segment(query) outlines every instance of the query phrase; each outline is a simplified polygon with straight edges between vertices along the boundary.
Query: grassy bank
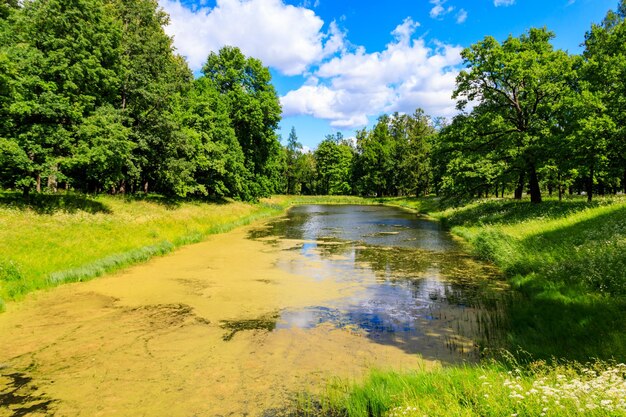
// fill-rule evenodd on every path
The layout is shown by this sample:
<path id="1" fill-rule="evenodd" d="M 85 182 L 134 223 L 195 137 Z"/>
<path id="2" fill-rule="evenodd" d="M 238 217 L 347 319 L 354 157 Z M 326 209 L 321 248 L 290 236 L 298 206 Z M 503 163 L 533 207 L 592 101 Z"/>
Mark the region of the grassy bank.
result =
<path id="1" fill-rule="evenodd" d="M 593 358 L 626 360 L 626 323 L 621 319 L 626 308 L 626 199 L 621 197 L 599 199 L 591 204 L 579 198 L 562 201 L 550 200 L 538 205 L 525 201 L 503 200 L 481 200 L 456 208 L 441 207 L 435 199 L 387 199 L 382 202 L 413 208 L 438 219 L 455 234 L 464 238 L 473 253 L 496 264 L 504 271 L 512 285 L 522 295 L 509 304 L 507 314 L 511 320 L 508 344 L 512 351 L 521 348 L 535 358 L 561 358 L 585 361 Z"/>
<path id="2" fill-rule="evenodd" d="M 259 219 L 278 214 L 292 204 L 319 203 L 343 204 L 363 202 L 363 199 L 348 197 L 274 197 L 255 204 L 236 202 L 211 203 L 194 201 L 175 201 L 156 196 L 137 198 L 114 197 L 105 195 L 94 197 L 78 194 L 32 195 L 27 202 L 18 193 L 0 192 L 0 310 L 6 301 L 20 300 L 27 293 L 68 282 L 83 281 L 169 252 L 183 245 L 200 241 L 208 235 L 224 232 Z"/>
<path id="3" fill-rule="evenodd" d="M 389 417 L 502 416 L 626 416 L 626 366 L 601 363 L 585 366 L 575 364 L 550 366 L 544 363 L 536 363 L 530 368 L 509 368 L 495 364 L 472 367 L 454 367 L 408 373 L 401 373 L 374 371 L 366 380 L 358 384 L 337 382 L 329 385 L 327 394 L 321 402 L 302 398 L 294 408 L 296 416 L 323 416 L 346 417 L 383 416 Z"/>

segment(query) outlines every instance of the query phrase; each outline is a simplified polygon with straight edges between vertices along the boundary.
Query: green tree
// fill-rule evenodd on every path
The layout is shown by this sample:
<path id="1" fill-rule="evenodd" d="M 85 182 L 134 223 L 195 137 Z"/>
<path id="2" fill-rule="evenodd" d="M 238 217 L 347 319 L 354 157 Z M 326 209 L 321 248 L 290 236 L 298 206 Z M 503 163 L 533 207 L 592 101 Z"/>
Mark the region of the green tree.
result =
<path id="1" fill-rule="evenodd" d="M 169 21 L 169 17 L 154 0 L 107 0 L 109 9 L 123 35 L 119 53 L 120 60 L 119 81 L 116 85 L 116 95 L 111 103 L 123 111 L 132 128 L 131 138 L 136 145 L 133 153 L 134 165 L 137 169 L 127 173 L 126 177 L 132 189 L 138 182 L 145 192 L 152 188 L 167 193 L 182 193 L 182 187 L 175 192 L 177 171 L 184 168 L 187 163 L 182 159 L 186 152 L 188 136 L 181 132 L 173 110 L 180 95 L 185 94 L 191 88 L 192 74 L 183 58 L 175 54 L 171 39 L 164 31 L 164 27 Z M 119 188 L 126 189 L 127 185 L 124 180 Z"/>
<path id="2" fill-rule="evenodd" d="M 22 189 L 26 195 L 34 185 L 40 191 L 43 177 L 54 176 L 65 159 L 71 157 L 73 138 L 83 119 L 108 102 L 115 93 L 117 81 L 118 50 L 121 34 L 100 0 L 49 0 L 45 1 L 26 1 L 13 17 L 13 44 L 3 46 L 2 54 L 12 63 L 10 85 L 12 92 L 11 103 L 6 114 L 4 138 L 13 142 L 9 149 L 18 150 L 21 156 L 26 155 L 28 162 L 16 164 L 15 168 L 21 170 L 13 175 L 17 179 L 13 185 Z"/>
<path id="3" fill-rule="evenodd" d="M 245 57 L 237 47 L 224 47 L 216 54 L 211 52 L 202 70 L 205 77 L 211 80 L 224 98 L 232 125 L 245 157 L 245 167 L 254 176 L 254 181 L 250 184 L 252 193 L 255 197 L 271 194 L 280 190 L 280 181 L 283 176 L 281 156 L 281 148 L 276 131 L 280 120 L 281 110 L 278 96 L 272 84 L 269 70 L 258 59 Z"/>
<path id="4" fill-rule="evenodd" d="M 190 164 L 188 169 L 182 171 L 188 174 L 184 182 L 184 191 L 178 194 L 185 194 L 191 192 L 220 197 L 230 197 L 246 200 L 252 198 L 249 188 L 250 174 L 244 166 L 244 155 L 237 139 L 228 114 L 228 107 L 212 82 L 207 77 L 202 77 L 194 82 L 194 87 L 180 105 L 181 122 L 184 127 L 184 133 L 189 137 L 187 151 L 180 160 L 186 161 Z"/>
<path id="5" fill-rule="evenodd" d="M 316 193 L 318 189 L 317 179 L 318 177 L 315 155 L 313 152 L 307 152 L 301 154 L 297 161 L 297 172 L 299 173 L 300 189 L 300 194 L 311 195 Z"/>
<path id="6" fill-rule="evenodd" d="M 510 178 L 511 167 L 500 150 L 490 150 L 484 146 L 477 131 L 485 122 L 479 109 L 471 114 L 464 114 L 456 116 L 450 124 L 441 130 L 437 144 L 435 160 L 445 166 L 441 175 L 441 190 L 448 196 L 452 196 L 456 198 L 487 196 L 493 188 L 496 194 L 504 189 L 506 180 Z M 512 159 L 516 159 L 514 154 Z"/>
<path id="7" fill-rule="evenodd" d="M 518 167 L 521 174 L 528 173 L 531 201 L 536 203 L 541 202 L 541 191 L 537 172 L 548 153 L 545 143 L 554 122 L 553 114 L 555 105 L 561 101 L 568 90 L 573 76 L 572 61 L 565 51 L 554 50 L 549 41 L 555 36 L 546 29 L 533 29 L 517 38 L 511 36 L 501 43 L 489 36 L 461 52 L 468 70 L 462 71 L 457 79 L 457 86 L 453 96 L 458 99 L 458 109 L 465 109 L 469 103 L 477 103 L 476 109 L 484 116 L 477 126 L 476 137 L 483 143 L 483 149 L 496 149 L 507 158 L 515 157 L 514 165 Z"/>
<path id="8" fill-rule="evenodd" d="M 358 179 L 358 186 L 360 194 L 382 196 L 394 193 L 394 183 L 396 163 L 395 159 L 396 155 L 395 142 L 391 128 L 391 118 L 387 115 L 381 115 L 371 133 L 364 130 L 357 132 L 357 159 L 355 168 L 355 172 Z"/>
<path id="9" fill-rule="evenodd" d="M 429 193 L 432 174 L 430 160 L 432 136 L 436 134 L 429 118 L 422 109 L 417 109 L 412 116 L 406 115 L 393 117 L 392 126 L 397 126 L 391 130 L 397 132 L 393 135 L 399 137 L 396 141 L 396 152 L 395 161 L 398 167 L 393 170 L 396 174 L 398 191 L 402 194 L 419 196 L 420 192 L 425 195 Z"/>
<path id="10" fill-rule="evenodd" d="M 318 177 L 318 192 L 321 194 L 334 195 L 346 195 L 352 193 L 351 178 L 351 171 L 354 152 L 351 146 L 344 140 L 340 133 L 336 135 L 328 135 L 318 146 L 314 153 L 315 161 L 315 165 Z"/>
<path id="11" fill-rule="evenodd" d="M 286 162 L 285 166 L 286 188 L 287 194 L 295 194 L 300 192 L 301 171 L 300 173 L 301 164 L 298 162 L 302 157 L 302 144 L 298 142 L 298 138 L 296 132 L 295 127 L 292 127 L 288 139 L 286 147 Z"/>
<path id="12" fill-rule="evenodd" d="M 136 169 L 133 164 L 132 153 L 136 145 L 130 139 L 131 130 L 122 112 L 111 105 L 106 105 L 99 108 L 92 114 L 84 119 L 76 131 L 74 157 L 65 160 L 62 171 L 72 178 L 80 178 L 82 183 L 83 191 L 116 191 L 116 187 L 122 182 L 128 172 L 132 172 Z M 67 177 L 59 179 L 67 181 Z"/>
<path id="13" fill-rule="evenodd" d="M 616 11 L 609 11 L 601 24 L 592 26 L 585 36 L 585 50 L 583 54 L 585 62 L 583 77 L 588 84 L 588 88 L 602 103 L 604 107 L 603 114 L 610 118 L 616 127 L 612 136 L 604 139 L 608 140 L 607 149 L 609 168 L 622 178 L 622 187 L 626 193 L 626 19 L 626 0 L 621 0 L 618 4 Z"/>

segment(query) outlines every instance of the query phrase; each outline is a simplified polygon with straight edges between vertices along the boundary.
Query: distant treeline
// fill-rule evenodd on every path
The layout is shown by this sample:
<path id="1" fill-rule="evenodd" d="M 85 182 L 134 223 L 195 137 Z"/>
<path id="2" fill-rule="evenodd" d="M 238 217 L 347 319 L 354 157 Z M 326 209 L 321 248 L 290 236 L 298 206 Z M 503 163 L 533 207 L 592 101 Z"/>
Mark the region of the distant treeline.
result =
<path id="1" fill-rule="evenodd" d="M 174 53 L 171 40 L 163 30 L 168 18 L 153 0 L 9 0 L 0 5 L 0 186 L 24 191 L 65 188 L 88 192 L 128 193 L 153 191 L 175 196 L 205 195 L 249 200 L 274 193 L 301 194 L 418 195 L 432 194 L 461 197 L 513 194 L 519 199 L 528 192 L 533 202 L 540 202 L 543 194 L 585 192 L 590 200 L 593 195 L 626 191 L 626 0 L 586 33 L 583 53 L 577 56 L 551 47 L 552 32 L 538 28 L 500 42 L 489 36 L 463 51 L 465 69 L 459 74 L 454 94 L 460 113 L 450 121 L 430 118 L 419 109 L 412 115 L 382 115 L 372 130 L 358 130 L 355 141 L 337 134 L 327 136 L 313 152 L 303 152 L 294 128 L 283 147 L 276 132 L 282 110 L 268 70 L 258 59 L 246 57 L 236 48 L 228 47 L 210 54 L 199 78 L 195 80 L 184 59 Z"/>

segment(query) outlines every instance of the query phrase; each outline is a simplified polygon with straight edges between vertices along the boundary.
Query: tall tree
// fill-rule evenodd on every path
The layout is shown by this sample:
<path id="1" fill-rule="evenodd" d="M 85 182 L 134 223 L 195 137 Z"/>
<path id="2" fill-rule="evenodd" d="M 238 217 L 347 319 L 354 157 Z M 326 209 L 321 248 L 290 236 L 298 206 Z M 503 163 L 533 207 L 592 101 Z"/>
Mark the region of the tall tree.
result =
<path id="1" fill-rule="evenodd" d="M 299 192 L 299 186 L 300 174 L 299 170 L 300 166 L 299 161 L 302 156 L 302 144 L 298 142 L 298 138 L 296 132 L 295 127 L 292 127 L 288 139 L 286 147 L 286 165 L 285 163 L 286 190 L 287 194 L 294 194 Z"/>
<path id="2" fill-rule="evenodd" d="M 212 82 L 207 77 L 201 77 L 194 82 L 194 86 L 186 98 L 182 99 L 179 105 L 180 121 L 184 127 L 183 132 L 188 138 L 188 147 L 181 160 L 190 165 L 187 169 L 177 170 L 187 174 L 185 181 L 179 185 L 184 186 L 178 194 L 183 195 L 191 192 L 220 197 L 230 197 L 247 200 L 251 198 L 249 187 L 250 175 L 244 165 L 244 155 L 231 124 L 228 114 L 228 107 Z"/>
<path id="3" fill-rule="evenodd" d="M 339 195 L 351 194 L 352 190 L 351 181 L 351 174 L 352 162 L 354 154 L 352 148 L 346 140 L 338 133 L 337 136 L 333 135 L 328 135 L 318 146 L 314 153 L 315 159 L 315 164 L 318 176 L 318 192 L 322 194 Z"/>
<path id="4" fill-rule="evenodd" d="M 459 99 L 458 108 L 463 110 L 472 102 L 485 116 L 477 131 L 477 138 L 482 141 L 485 149 L 496 149 L 509 157 L 516 153 L 515 164 L 521 172 L 528 175 L 532 203 L 541 202 L 541 193 L 537 171 L 546 155 L 545 141 L 553 122 L 554 107 L 567 92 L 573 72 L 571 60 L 565 51 L 555 50 L 549 42 L 555 35 L 546 29 L 533 29 L 517 38 L 511 36 L 501 43 L 489 36 L 461 52 L 467 69 L 460 72 L 453 97 Z"/>
<path id="5" fill-rule="evenodd" d="M 374 194 L 378 196 L 388 195 L 392 193 L 394 189 L 395 167 L 395 144 L 394 137 L 391 130 L 391 118 L 387 115 L 381 115 L 371 133 L 364 130 L 357 132 L 357 159 L 355 169 L 359 178 L 359 192 L 364 195 L 369 195 Z"/>
<path id="6" fill-rule="evenodd" d="M 34 1 L 23 2 L 23 7 L 15 14 L 13 27 L 15 43 L 3 51 L 14 64 L 15 78 L 10 81 L 13 87 L 13 94 L 9 114 L 11 133 L 7 139 L 14 143 L 9 147 L 15 151 L 19 150 L 20 162 L 26 157 L 28 162 L 19 164 L 19 181 L 14 184 L 23 189 L 26 195 L 33 186 L 41 191 L 42 177 L 55 176 L 59 168 L 72 152 L 72 142 L 76 130 L 84 118 L 109 101 L 114 94 L 117 82 L 118 50 L 121 34 L 100 0 L 60 0 Z"/>
<path id="7" fill-rule="evenodd" d="M 402 194 L 419 196 L 420 193 L 427 194 L 430 188 L 431 170 L 430 157 L 432 136 L 436 133 L 431 124 L 430 118 L 426 115 L 422 109 L 417 109 L 412 116 L 406 115 L 400 118 L 394 118 L 394 123 L 400 123 L 400 128 L 402 141 L 398 141 L 396 147 L 396 155 L 395 160 L 398 168 L 394 170 L 398 175 L 397 188 Z"/>
<path id="8" fill-rule="evenodd" d="M 237 47 L 224 47 L 216 54 L 211 52 L 203 69 L 203 74 L 213 82 L 219 93 L 223 95 L 228 108 L 230 118 L 237 138 L 244 153 L 246 169 L 255 177 L 252 186 L 254 196 L 263 196 L 279 190 L 279 180 L 282 176 L 280 159 L 281 149 L 276 130 L 280 121 L 281 109 L 277 93 L 271 82 L 270 72 L 258 59 L 245 57 Z"/>
<path id="9" fill-rule="evenodd" d="M 601 24 L 595 25 L 587 33 L 585 37 L 585 50 L 583 54 L 585 61 L 583 76 L 588 85 L 588 89 L 601 101 L 604 108 L 604 114 L 612 120 L 616 127 L 611 137 L 607 138 L 608 142 L 609 165 L 622 177 L 622 187 L 626 193 L 626 0 L 621 0 L 618 4 L 616 11 L 609 11 Z"/>
<path id="10" fill-rule="evenodd" d="M 183 58 L 175 54 L 171 38 L 163 31 L 170 18 L 159 6 L 156 0 L 106 0 L 123 34 L 120 49 L 120 60 L 119 81 L 116 85 L 115 105 L 122 110 L 132 126 L 131 139 L 136 144 L 133 156 L 137 171 L 126 173 L 131 189 L 137 181 L 145 192 L 153 187 L 167 193 L 172 191 L 172 180 L 176 173 L 170 170 L 180 168 L 184 163 L 180 156 L 185 146 L 185 136 L 180 134 L 173 112 L 173 108 L 179 95 L 185 93 L 191 86 L 192 74 Z M 128 184 L 122 183 L 119 188 L 125 189 Z"/>

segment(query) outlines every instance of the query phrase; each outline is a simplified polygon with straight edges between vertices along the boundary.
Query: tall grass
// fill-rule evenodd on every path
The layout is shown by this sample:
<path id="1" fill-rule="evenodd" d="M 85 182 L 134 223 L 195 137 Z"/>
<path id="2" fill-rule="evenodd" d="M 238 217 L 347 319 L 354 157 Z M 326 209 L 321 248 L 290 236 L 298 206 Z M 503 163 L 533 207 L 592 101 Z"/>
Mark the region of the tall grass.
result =
<path id="1" fill-rule="evenodd" d="M 0 192 L 0 309 L 4 308 L 5 301 L 14 301 L 33 291 L 69 282 L 84 281 L 169 252 L 180 246 L 201 241 L 208 235 L 225 232 L 242 225 L 283 212 L 288 206 L 296 204 L 344 204 L 365 203 L 362 199 L 351 197 L 292 197 L 282 196 L 264 200 L 255 204 L 229 201 L 212 202 L 171 200 L 156 195 L 134 198 L 101 195 L 95 197 L 79 194 L 34 195 L 26 201 L 18 193 Z"/>
<path id="2" fill-rule="evenodd" d="M 626 365 L 616 365 L 598 362 L 584 366 L 578 364 L 550 365 L 543 362 L 535 362 L 528 368 L 508 368 L 494 363 L 471 367 L 461 366 L 401 373 L 374 370 L 365 380 L 358 383 L 339 381 L 330 384 L 320 400 L 315 401 L 305 398 L 298 402 L 291 415 L 302 416 L 373 417 L 516 416 L 626 416 Z"/>

